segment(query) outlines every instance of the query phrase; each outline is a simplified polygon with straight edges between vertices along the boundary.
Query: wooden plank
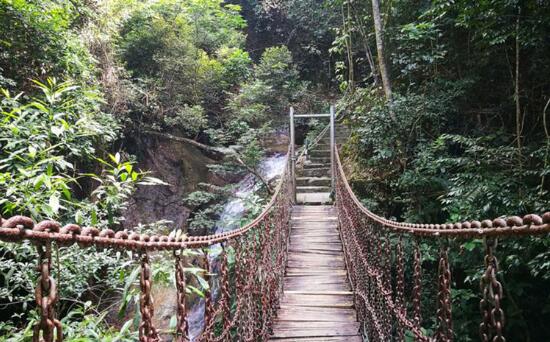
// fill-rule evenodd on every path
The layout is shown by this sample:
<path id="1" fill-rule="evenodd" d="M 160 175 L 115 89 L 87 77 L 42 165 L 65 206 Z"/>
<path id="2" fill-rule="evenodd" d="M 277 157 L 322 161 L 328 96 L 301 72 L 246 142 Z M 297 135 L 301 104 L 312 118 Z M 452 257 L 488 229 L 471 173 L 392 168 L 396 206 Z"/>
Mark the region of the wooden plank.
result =
<path id="1" fill-rule="evenodd" d="M 336 240 L 340 240 L 340 236 L 338 232 L 339 231 L 331 230 L 304 230 L 300 231 L 292 230 L 290 236 L 291 234 L 291 239 L 307 238 L 312 237 L 332 237 L 338 239 Z"/>
<path id="2" fill-rule="evenodd" d="M 353 305 L 353 293 L 349 284 L 338 226 L 338 222 L 335 208 L 331 206 L 295 206 L 292 212 L 289 254 L 285 272 L 284 293 L 273 328 L 274 334 L 269 338 L 278 341 L 317 341 L 334 342 L 341 341 L 350 342 L 363 341 L 358 334 L 360 324 L 356 322 L 356 315 Z"/>
<path id="3" fill-rule="evenodd" d="M 355 310 L 352 309 L 338 308 L 310 307 L 286 307 L 278 310 L 277 321 L 313 322 L 319 321 L 334 322 L 352 322 L 356 320 Z"/>
<path id="4" fill-rule="evenodd" d="M 290 248 L 294 249 L 309 250 L 313 250 L 317 249 L 337 251 L 342 251 L 342 244 L 341 242 L 337 242 L 323 243 L 318 242 L 313 245 L 310 244 L 304 241 L 297 240 L 295 241 L 291 241 L 290 246 Z"/>
<path id="5" fill-rule="evenodd" d="M 353 324 L 338 322 L 322 322 L 324 323 L 329 323 L 323 326 L 319 324 L 320 322 L 315 322 L 315 324 L 310 324 L 304 325 L 303 323 L 299 325 L 284 325 L 288 322 L 277 322 L 274 327 L 275 333 L 273 337 L 277 338 L 302 337 L 328 337 L 351 336 L 357 336 L 359 328 L 357 323 Z M 299 323 L 298 321 L 293 323 Z"/>
<path id="6" fill-rule="evenodd" d="M 293 226 L 291 230 L 289 231 L 294 232 L 300 232 L 309 231 L 320 232 L 324 231 L 331 232 L 339 232 L 339 230 L 336 225 L 321 227 L 318 225 L 312 225 L 310 226 Z"/>
<path id="7" fill-rule="evenodd" d="M 292 207 L 293 212 L 295 210 L 318 210 L 322 209 L 331 210 L 335 210 L 335 207 L 331 205 L 319 205 L 315 206 L 303 205 L 296 205 Z"/>
<path id="8" fill-rule="evenodd" d="M 297 274 L 297 273 L 316 274 L 324 274 L 336 272 L 342 270 L 342 268 L 338 267 L 322 267 L 312 268 L 308 266 L 303 266 L 305 267 L 291 267 L 287 268 L 286 272 Z"/>
<path id="9" fill-rule="evenodd" d="M 295 294 L 285 293 L 280 303 L 281 306 L 315 306 L 319 307 L 334 306 L 345 307 L 351 308 L 353 305 L 353 297 L 350 295 L 344 295 L 340 296 L 321 294 L 313 295 L 299 294 Z"/>
<path id="10" fill-rule="evenodd" d="M 343 261 L 332 261 L 328 262 L 312 261 L 301 261 L 289 260 L 288 262 L 288 266 L 291 267 L 315 267 L 332 269 L 333 268 L 342 269 L 346 266 L 345 265 Z"/>
<path id="11" fill-rule="evenodd" d="M 285 293 L 292 294 L 314 295 L 324 295 L 343 296 L 348 296 L 353 295 L 353 292 L 349 291 L 285 291 Z"/>
<path id="12" fill-rule="evenodd" d="M 327 214 L 311 213 L 300 213 L 300 215 L 292 215 L 291 218 L 291 222 L 303 221 L 314 222 L 331 222 L 338 221 L 338 217 L 336 216 L 331 216 Z"/>
<path id="13" fill-rule="evenodd" d="M 309 306 L 313 307 L 346 308 L 351 309 L 353 306 L 353 300 L 350 295 L 349 297 L 343 296 L 332 296 L 318 295 L 314 296 L 310 295 L 294 295 L 292 296 L 285 297 L 281 300 L 280 305 L 281 307 L 292 306 Z"/>
<path id="14" fill-rule="evenodd" d="M 285 278 L 285 285 L 290 284 L 299 285 L 304 287 L 299 290 L 308 290 L 307 287 L 311 286 L 327 284 L 338 284 L 345 285 L 347 289 L 349 287 L 347 279 L 344 275 L 333 275 L 329 273 L 324 273 L 322 274 L 309 274 L 290 276 Z M 317 290 L 321 291 L 321 289 L 316 289 L 314 288 L 310 290 Z"/>
<path id="15" fill-rule="evenodd" d="M 344 261 L 343 254 L 342 252 L 340 255 L 334 255 L 303 253 L 290 253 L 288 257 L 290 261 L 291 260 L 296 260 L 317 261 L 326 262 L 339 261 Z"/>
<path id="16" fill-rule="evenodd" d="M 335 250 L 315 249 L 307 249 L 309 250 L 301 249 L 297 249 L 291 248 L 290 250 L 289 248 L 289 253 L 300 253 L 304 254 L 323 255 L 343 255 L 343 251 L 341 249 L 339 250 Z"/>
<path id="17" fill-rule="evenodd" d="M 360 322 L 330 322 L 320 321 L 316 322 L 316 326 L 321 328 L 332 327 L 340 327 L 345 329 L 348 328 L 356 329 L 355 334 L 359 331 L 360 326 Z M 277 321 L 274 325 L 274 327 L 278 327 L 286 329 L 291 329 L 297 327 L 303 327 L 303 323 L 296 322 L 282 321 Z"/>
<path id="18" fill-rule="evenodd" d="M 332 230 L 330 229 L 338 230 L 338 223 L 308 222 L 310 221 L 306 222 L 301 222 L 291 223 L 291 231 L 296 230 L 302 229 L 315 230 Z"/>
<path id="19" fill-rule="evenodd" d="M 341 243 L 340 238 L 337 234 L 332 236 L 304 236 L 297 238 L 293 238 L 291 237 L 292 240 L 300 240 L 305 241 L 309 243 L 317 242 L 324 243 Z"/>
<path id="20" fill-rule="evenodd" d="M 286 277 L 284 281 L 284 289 L 289 291 L 296 290 L 305 291 L 309 290 L 314 291 L 343 291 L 351 289 L 345 277 L 341 276 L 319 275 L 310 275 L 306 276 Z"/>
<path id="21" fill-rule="evenodd" d="M 286 272 L 286 276 L 292 277 L 293 276 L 308 275 L 323 274 L 327 274 L 327 271 L 322 269 L 315 269 L 295 268 L 287 268 L 285 272 Z M 331 271 L 330 269 L 330 274 L 340 275 L 346 277 L 347 279 L 347 272 L 346 270 L 338 269 L 332 269 Z"/>
<path id="22" fill-rule="evenodd" d="M 302 338 L 298 337 L 282 338 L 275 338 L 271 337 L 274 341 L 289 342 L 363 342 L 363 340 L 358 334 L 353 336 L 330 337 L 323 336 L 319 337 L 304 337 Z"/>

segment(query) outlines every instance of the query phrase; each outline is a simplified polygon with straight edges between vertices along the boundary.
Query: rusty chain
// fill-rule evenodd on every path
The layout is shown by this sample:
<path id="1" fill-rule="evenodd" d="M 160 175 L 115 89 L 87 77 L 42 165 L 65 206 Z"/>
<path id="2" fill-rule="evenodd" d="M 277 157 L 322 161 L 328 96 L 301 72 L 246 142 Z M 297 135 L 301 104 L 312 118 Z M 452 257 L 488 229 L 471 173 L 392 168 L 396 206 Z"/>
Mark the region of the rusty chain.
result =
<path id="1" fill-rule="evenodd" d="M 176 313 L 177 321 L 176 326 L 175 337 L 177 342 L 183 342 L 187 341 L 188 331 L 188 326 L 186 317 L 187 313 L 186 302 L 186 278 L 184 269 L 185 267 L 185 259 L 183 255 L 182 251 L 174 251 L 174 255 L 176 266 L 175 275 L 177 296 L 176 301 Z"/>
<path id="2" fill-rule="evenodd" d="M 60 321 L 55 316 L 54 308 L 58 298 L 57 286 L 51 274 L 51 243 L 37 245 L 37 249 L 39 257 L 38 270 L 40 275 L 38 279 L 35 291 L 36 302 L 40 315 L 40 321 L 36 323 L 34 329 L 33 342 L 47 342 L 58 341 L 62 341 L 62 327 Z"/>
<path id="3" fill-rule="evenodd" d="M 480 286 L 482 294 L 482 298 L 480 302 L 480 306 L 482 317 L 482 322 L 480 325 L 480 336 L 482 341 L 505 342 L 506 340 L 503 335 L 503 329 L 505 322 L 504 312 L 501 306 L 501 300 L 503 297 L 503 289 L 501 283 L 497 280 L 498 266 L 498 262 L 494 254 L 497 243 L 496 239 L 485 240 L 485 245 L 486 249 L 484 263 L 485 261 L 485 270 L 480 282 Z"/>
<path id="4" fill-rule="evenodd" d="M 438 299 L 437 303 L 438 305 L 437 311 L 438 327 L 436 334 L 436 338 L 438 341 L 451 342 L 453 339 L 452 320 L 451 313 L 451 275 L 448 257 L 448 247 L 441 247 L 438 269 Z"/>
<path id="5" fill-rule="evenodd" d="M 148 254 L 146 252 L 141 255 L 140 294 L 140 308 L 141 320 L 139 327 L 140 342 L 156 342 L 160 340 L 158 334 L 153 324 L 154 309 L 152 293 L 151 294 L 152 284 L 152 276 L 150 262 Z"/>

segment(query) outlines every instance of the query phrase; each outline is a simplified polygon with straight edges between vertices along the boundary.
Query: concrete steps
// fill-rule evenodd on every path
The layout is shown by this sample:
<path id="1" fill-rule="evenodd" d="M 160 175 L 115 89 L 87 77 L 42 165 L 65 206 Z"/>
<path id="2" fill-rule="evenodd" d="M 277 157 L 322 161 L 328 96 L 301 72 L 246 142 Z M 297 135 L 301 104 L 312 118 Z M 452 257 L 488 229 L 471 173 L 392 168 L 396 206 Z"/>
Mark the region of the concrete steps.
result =
<path id="1" fill-rule="evenodd" d="M 330 166 L 331 159 L 329 154 L 328 158 L 327 156 L 319 157 L 312 157 L 314 156 L 309 157 L 309 160 L 311 160 L 311 162 L 316 163 L 327 164 Z"/>
<path id="2" fill-rule="evenodd" d="M 299 193 L 307 193 L 326 192 L 331 192 L 331 187 L 329 186 L 297 186 L 296 188 L 296 192 Z"/>
<path id="3" fill-rule="evenodd" d="M 325 163 L 314 163 L 310 161 L 306 161 L 303 165 L 303 168 L 306 169 L 314 169 L 319 168 L 330 167 L 330 165 L 328 165 Z"/>
<path id="4" fill-rule="evenodd" d="M 325 205 L 333 203 L 330 196 L 332 194 L 329 192 L 324 192 L 320 193 L 296 193 L 296 198 L 297 204 L 318 205 Z"/>
<path id="5" fill-rule="evenodd" d="M 331 178 L 329 177 L 297 177 L 296 180 L 296 185 L 299 186 L 330 186 L 331 184 Z"/>
<path id="6" fill-rule="evenodd" d="M 319 168 L 313 168 L 300 170 L 297 174 L 298 177 L 330 177 L 330 167 L 321 167 Z"/>
<path id="7" fill-rule="evenodd" d="M 316 145 L 311 148 L 308 152 L 307 158 L 302 168 L 296 170 L 296 199 L 298 204 L 315 205 L 320 205 L 332 203 L 331 195 L 332 191 L 331 185 L 331 167 L 330 134 L 325 134 Z M 337 144 L 343 144 L 348 138 L 350 133 L 348 127 L 336 126 L 335 139 Z"/>
<path id="8" fill-rule="evenodd" d="M 312 150 L 308 151 L 309 158 L 310 157 L 324 157 L 329 156 L 330 158 L 330 150 L 328 149 L 314 149 L 316 150 Z"/>

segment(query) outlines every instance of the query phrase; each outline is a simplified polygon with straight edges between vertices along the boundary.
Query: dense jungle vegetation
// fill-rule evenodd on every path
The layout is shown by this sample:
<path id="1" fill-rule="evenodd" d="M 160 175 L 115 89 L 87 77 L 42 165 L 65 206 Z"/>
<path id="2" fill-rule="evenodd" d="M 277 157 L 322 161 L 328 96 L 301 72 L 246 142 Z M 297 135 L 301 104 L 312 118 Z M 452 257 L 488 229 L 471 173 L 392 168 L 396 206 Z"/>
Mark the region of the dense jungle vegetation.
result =
<path id="1" fill-rule="evenodd" d="M 451 222 L 549 210 L 550 124 L 550 2 L 543 0 L 363 0 L 0 0 L 0 216 L 27 215 L 36 220 L 47 219 L 122 230 L 129 200 L 139 187 L 167 187 L 166 181 L 139 167 L 143 156 L 134 154 L 136 137 L 146 135 L 181 139 L 224 158 L 209 169 L 219 175 L 254 173 L 266 150 L 265 141 L 274 131 L 286 129 L 288 106 L 292 105 L 300 112 L 325 110 L 334 101 L 342 121 L 352 128 L 352 137 L 342 150 L 352 185 L 367 207 L 379 214 L 410 222 Z M 58 275 L 62 282 L 59 307 L 67 340 L 135 341 L 139 312 L 131 312 L 140 294 L 133 288 L 140 270 L 122 252 L 61 247 Z M 500 242 L 507 258 L 500 261 L 501 277 L 506 286 L 507 333 L 511 341 L 546 341 L 550 335 L 550 242 L 549 237 Z M 0 243 L 0 341 L 29 341 L 37 315 L 34 308 L 35 250 L 31 244 Z M 480 265 L 470 260 L 483 252 L 481 240 L 462 245 L 465 252 L 452 267 L 460 272 L 453 285 L 453 308 L 457 341 L 477 340 Z M 230 187 L 218 184 L 202 184 L 181 200 L 193 208 L 188 224 L 178 229 L 191 234 L 206 232 L 212 227 Z M 170 266 L 158 259 L 154 268 L 154 280 L 168 285 L 173 282 Z M 134 229 L 145 232 L 165 232 L 172 227 L 167 222 L 147 222 Z M 251 214 L 266 202 L 258 199 Z M 423 246 L 429 260 L 431 246 Z"/>

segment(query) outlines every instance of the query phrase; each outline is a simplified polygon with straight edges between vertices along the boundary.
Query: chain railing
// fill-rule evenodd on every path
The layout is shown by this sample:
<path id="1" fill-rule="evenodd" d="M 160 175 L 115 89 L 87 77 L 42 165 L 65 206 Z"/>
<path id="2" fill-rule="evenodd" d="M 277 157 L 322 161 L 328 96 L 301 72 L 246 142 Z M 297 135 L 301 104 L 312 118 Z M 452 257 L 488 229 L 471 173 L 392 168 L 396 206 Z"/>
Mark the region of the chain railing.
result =
<path id="1" fill-rule="evenodd" d="M 354 194 L 346 178 L 338 153 L 335 146 L 336 202 L 342 240 L 358 318 L 362 327 L 362 333 L 371 341 L 401 341 L 413 339 L 419 341 L 453 341 L 453 327 L 451 294 L 452 272 L 449 261 L 450 249 L 454 240 L 482 239 L 485 243 L 483 274 L 481 278 L 480 306 L 481 310 L 480 336 L 482 341 L 505 341 L 503 334 L 505 315 L 502 304 L 503 286 L 499 280 L 496 250 L 498 239 L 504 237 L 542 235 L 550 232 L 550 211 L 541 216 L 530 214 L 522 218 L 515 216 L 490 220 L 440 224 L 417 224 L 398 222 L 381 217 L 366 209 Z M 437 257 L 423 258 L 421 245 L 438 247 Z"/>
<path id="2" fill-rule="evenodd" d="M 52 245 L 65 246 L 76 244 L 83 248 L 94 246 L 109 249 L 135 251 L 139 258 L 136 262 L 141 266 L 140 287 L 140 308 L 139 341 L 144 342 L 157 342 L 163 337 L 154 325 L 154 307 L 152 288 L 151 256 L 162 251 L 173 251 L 177 295 L 175 299 L 177 323 L 172 338 L 176 341 L 190 341 L 189 333 L 185 268 L 190 260 L 186 260 L 184 250 L 197 249 L 204 251 L 200 261 L 208 273 L 206 281 L 212 281 L 212 276 L 218 277 L 219 295 L 214 296 L 208 289 L 205 294 L 204 327 L 194 341 L 246 341 L 267 340 L 282 288 L 289 235 L 289 216 L 291 203 L 288 154 L 286 167 L 275 193 L 261 214 L 250 223 L 236 230 L 205 236 L 194 236 L 148 235 L 125 231 L 102 230 L 92 227 L 83 227 L 73 224 L 62 226 L 53 220 L 36 223 L 29 217 L 17 216 L 5 219 L 0 218 L 0 239 L 12 243 L 31 241 L 37 248 L 38 279 L 35 293 L 40 319 L 34 328 L 33 341 L 58 342 L 63 340 L 62 327 L 54 308 L 58 298 L 56 281 L 50 272 L 53 268 L 51 255 Z M 221 254 L 217 255 L 219 274 L 212 275 L 209 255 L 212 245 L 221 245 Z M 230 271 L 229 254 L 234 254 L 234 269 Z"/>

